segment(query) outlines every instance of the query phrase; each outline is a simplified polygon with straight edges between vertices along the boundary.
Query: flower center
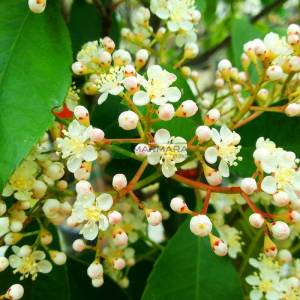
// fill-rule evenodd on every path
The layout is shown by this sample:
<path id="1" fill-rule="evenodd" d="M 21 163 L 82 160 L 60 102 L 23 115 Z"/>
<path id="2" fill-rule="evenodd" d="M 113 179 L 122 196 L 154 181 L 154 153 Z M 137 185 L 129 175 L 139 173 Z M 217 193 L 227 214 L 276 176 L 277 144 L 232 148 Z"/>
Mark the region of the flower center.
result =
<path id="1" fill-rule="evenodd" d="M 235 161 L 240 158 L 236 155 L 240 152 L 241 146 L 227 145 L 223 145 L 218 147 L 218 155 L 227 163 L 231 166 L 231 165 L 235 165 Z"/>
<path id="2" fill-rule="evenodd" d="M 279 188 L 284 188 L 284 187 L 292 182 L 293 176 L 295 171 L 293 169 L 287 168 L 281 168 L 275 172 L 275 179 L 277 183 Z"/>
<path id="3" fill-rule="evenodd" d="M 101 210 L 95 206 L 91 206 L 93 207 L 84 208 L 85 217 L 88 221 L 92 221 L 96 222 L 99 221 L 99 216 L 101 212 Z"/>

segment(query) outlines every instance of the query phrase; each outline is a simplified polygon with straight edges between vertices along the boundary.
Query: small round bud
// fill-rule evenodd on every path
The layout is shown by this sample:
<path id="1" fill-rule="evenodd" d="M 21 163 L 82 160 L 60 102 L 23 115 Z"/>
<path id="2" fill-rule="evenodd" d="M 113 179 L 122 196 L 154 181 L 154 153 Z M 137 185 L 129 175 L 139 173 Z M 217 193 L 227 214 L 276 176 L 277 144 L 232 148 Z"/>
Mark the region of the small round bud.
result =
<path id="1" fill-rule="evenodd" d="M 276 244 L 272 241 L 268 235 L 265 235 L 264 242 L 264 252 L 267 257 L 275 257 L 277 255 L 278 251 Z"/>
<path id="2" fill-rule="evenodd" d="M 32 252 L 32 248 L 28 245 L 22 245 L 24 246 L 20 247 L 18 254 L 20 257 L 24 257 L 29 256 Z"/>
<path id="3" fill-rule="evenodd" d="M 196 130 L 196 135 L 198 139 L 199 142 L 202 143 L 209 141 L 211 138 L 211 130 L 208 126 L 202 125 L 203 126 L 198 126 Z"/>
<path id="4" fill-rule="evenodd" d="M 93 128 L 90 133 L 90 140 L 93 142 L 98 143 L 102 141 L 103 141 L 105 134 L 102 129 L 97 128 Z"/>
<path id="5" fill-rule="evenodd" d="M 128 76 L 130 77 L 126 77 L 123 81 L 123 84 L 126 89 L 131 93 L 133 93 L 137 91 L 138 89 L 138 82 L 137 77 L 133 76 Z"/>
<path id="6" fill-rule="evenodd" d="M 298 56 L 292 56 L 289 60 L 290 70 L 293 72 L 299 72 L 300 70 L 300 57 Z"/>
<path id="7" fill-rule="evenodd" d="M 206 165 L 204 165 L 204 174 L 207 181 L 210 185 L 216 186 L 221 184 L 222 182 L 222 177 L 219 172 L 211 168 Z"/>
<path id="8" fill-rule="evenodd" d="M 160 105 L 158 109 L 158 115 L 159 119 L 164 120 L 162 121 L 167 121 L 171 120 L 174 116 L 175 112 L 175 110 L 172 104 L 168 103 L 162 105 Z"/>
<path id="9" fill-rule="evenodd" d="M 74 74 L 79 75 L 84 75 L 86 72 L 86 68 L 82 62 L 76 62 L 72 64 L 72 70 Z"/>
<path id="10" fill-rule="evenodd" d="M 120 223 L 122 219 L 122 216 L 120 212 L 116 211 L 113 211 L 108 214 L 108 219 L 110 224 L 115 225 Z"/>
<path id="11" fill-rule="evenodd" d="M 101 263 L 96 261 L 95 261 L 91 264 L 90 264 L 87 270 L 87 273 L 90 278 L 93 279 L 104 276 L 103 275 L 103 267 Z"/>
<path id="12" fill-rule="evenodd" d="M 33 194 L 34 198 L 38 199 L 42 198 L 45 194 L 47 190 L 47 186 L 44 182 L 40 180 L 36 180 L 33 187 Z M 0 213 L 1 216 L 1 212 Z M 0 210 L 1 211 L 1 208 Z"/>
<path id="13" fill-rule="evenodd" d="M 79 105 L 74 108 L 74 115 L 77 120 L 81 120 L 89 117 L 89 113 L 87 109 L 83 106 Z"/>
<path id="14" fill-rule="evenodd" d="M 275 65 L 268 67 L 268 68 L 266 72 L 267 77 L 272 81 L 275 81 L 283 79 L 285 76 L 285 74 L 280 66 L 276 65 Z"/>
<path id="15" fill-rule="evenodd" d="M 193 216 L 190 221 L 190 231 L 196 235 L 203 237 L 208 235 L 212 230 L 212 223 L 209 218 L 205 215 L 195 215 L 197 216 Z"/>
<path id="16" fill-rule="evenodd" d="M 81 239 L 78 239 L 74 240 L 74 241 L 72 245 L 73 250 L 77 252 L 81 252 L 85 250 L 86 246 L 85 242 L 83 242 L 85 241 Z"/>
<path id="17" fill-rule="evenodd" d="M 111 54 L 107 51 L 100 51 L 98 58 L 101 66 L 104 67 L 106 67 L 110 65 L 112 61 L 112 59 Z"/>
<path id="18" fill-rule="evenodd" d="M 287 193 L 283 191 L 280 191 L 276 193 L 273 196 L 273 204 L 279 207 L 283 207 L 288 205 L 290 202 L 290 201 L 289 197 Z"/>
<path id="19" fill-rule="evenodd" d="M 144 66 L 147 61 L 149 57 L 149 54 L 147 50 L 145 49 L 141 49 L 137 51 L 136 54 L 135 64 L 138 66 Z"/>
<path id="20" fill-rule="evenodd" d="M 278 253 L 278 258 L 281 263 L 290 263 L 292 260 L 292 255 L 290 251 L 286 249 L 281 249 Z"/>
<path id="21" fill-rule="evenodd" d="M 290 222 L 297 223 L 300 221 L 300 213 L 298 211 L 294 210 L 293 210 L 289 212 L 289 219 L 292 221 Z"/>
<path id="22" fill-rule="evenodd" d="M 231 69 L 232 67 L 232 66 L 231 62 L 227 59 L 222 59 L 218 64 L 218 70 L 221 71 L 226 71 Z"/>
<path id="23" fill-rule="evenodd" d="M 51 163 L 47 168 L 45 173 L 46 175 L 47 176 L 53 180 L 57 180 L 63 177 L 64 173 L 64 167 L 62 163 L 58 162 L 53 162 L 55 163 Z"/>
<path id="24" fill-rule="evenodd" d="M 19 232 L 23 229 L 23 225 L 21 221 L 17 220 L 11 220 L 10 225 L 10 230 L 13 232 Z"/>
<path id="25" fill-rule="evenodd" d="M 215 86 L 219 89 L 223 88 L 225 83 L 223 78 L 219 78 L 215 80 Z"/>
<path id="26" fill-rule="evenodd" d="M 205 124 L 209 125 L 213 125 L 214 124 L 219 120 L 221 115 L 219 110 L 215 108 L 210 110 L 206 113 L 205 118 Z"/>
<path id="27" fill-rule="evenodd" d="M 138 115 L 132 111 L 128 110 L 130 111 L 125 111 L 120 114 L 118 120 L 119 125 L 122 129 L 127 130 L 132 130 L 136 128 L 138 123 L 139 119 Z"/>
<path id="28" fill-rule="evenodd" d="M 287 116 L 291 117 L 298 116 L 300 113 L 300 104 L 298 103 L 291 103 L 290 105 L 289 103 L 285 109 L 285 112 Z"/>
<path id="29" fill-rule="evenodd" d="M 88 181 L 82 180 L 80 181 L 76 184 L 76 191 L 78 195 L 79 193 L 79 195 L 91 193 L 93 190 L 92 186 L 91 185 Z"/>
<path id="30" fill-rule="evenodd" d="M 120 247 L 122 246 L 126 246 L 128 243 L 128 238 L 127 234 L 123 231 L 117 231 L 113 236 L 113 238 L 115 245 Z"/>
<path id="31" fill-rule="evenodd" d="M 56 213 L 60 210 L 60 202 L 56 199 L 47 199 L 44 204 L 42 208 L 46 216 L 50 218 Z"/>
<path id="32" fill-rule="evenodd" d="M 291 24 L 288 26 L 287 33 L 288 35 L 293 34 L 298 34 L 299 36 L 300 32 L 300 26 L 296 24 Z"/>
<path id="33" fill-rule="evenodd" d="M 125 50 L 121 49 L 115 51 L 112 56 L 114 61 L 114 64 L 120 66 L 124 66 L 129 64 L 130 62 L 131 64 L 131 56 L 129 52 Z"/>
<path id="34" fill-rule="evenodd" d="M 187 66 L 182 66 L 184 67 L 180 67 L 182 68 L 180 69 L 183 75 L 187 77 L 189 77 L 191 74 L 191 68 Z"/>
<path id="35" fill-rule="evenodd" d="M 5 257 L 0 257 L 0 272 L 4 271 L 9 265 L 9 262 L 7 258 Z"/>
<path id="36" fill-rule="evenodd" d="M 124 269 L 124 268 L 126 265 L 126 263 L 124 259 L 122 258 L 116 258 L 118 259 L 114 259 L 113 264 L 114 268 L 118 270 L 120 270 Z"/>
<path id="37" fill-rule="evenodd" d="M 172 210 L 178 213 L 187 213 L 185 212 L 189 211 L 188 207 L 186 203 L 183 199 L 184 198 L 179 197 L 175 197 L 171 199 L 170 206 Z"/>
<path id="38" fill-rule="evenodd" d="M 52 236 L 51 232 L 47 231 L 49 230 L 43 229 L 42 228 L 40 235 L 40 240 L 43 245 L 47 245 L 46 246 L 51 244 L 53 240 L 53 236 Z"/>
<path id="39" fill-rule="evenodd" d="M 288 45 L 289 44 L 293 46 L 298 44 L 300 40 L 300 38 L 299 34 L 289 34 L 287 38 Z"/>
<path id="40" fill-rule="evenodd" d="M 126 65 L 124 68 L 124 73 L 125 77 L 131 77 L 135 75 L 136 73 L 135 67 L 131 65 Z"/>
<path id="41" fill-rule="evenodd" d="M 250 195 L 257 190 L 257 184 L 254 178 L 248 177 L 250 178 L 246 178 L 242 179 L 240 186 L 242 191 L 247 194 Z"/>
<path id="42" fill-rule="evenodd" d="M 258 99 L 262 101 L 266 101 L 268 99 L 269 95 L 269 91 L 266 89 L 260 89 L 257 94 Z"/>
<path id="43" fill-rule="evenodd" d="M 112 186 L 113 186 L 115 190 L 119 191 L 123 189 L 127 186 L 127 179 L 125 175 L 123 174 L 118 174 L 114 175 L 112 182 Z"/>
<path id="44" fill-rule="evenodd" d="M 24 294 L 24 289 L 22 285 L 18 284 L 14 284 L 9 288 L 7 292 L 7 296 L 12 300 L 18 300 L 22 298 Z"/>
<path id="45" fill-rule="evenodd" d="M 53 262 L 57 265 L 64 265 L 66 262 L 67 258 L 65 253 L 57 251 L 49 251 L 49 254 Z"/>
<path id="46" fill-rule="evenodd" d="M 156 36 L 158 40 L 162 39 L 163 37 L 167 31 L 168 30 L 164 27 L 160 27 L 157 31 Z"/>
<path id="47" fill-rule="evenodd" d="M 104 283 L 104 281 L 103 276 L 98 276 L 100 277 L 94 278 L 92 280 L 92 286 L 96 288 L 97 288 L 101 287 Z"/>
<path id="48" fill-rule="evenodd" d="M 41 13 L 45 10 L 46 6 L 46 0 L 28 0 L 28 3 L 30 10 L 34 13 L 40 14 Z"/>
<path id="49" fill-rule="evenodd" d="M 146 144 L 141 143 L 141 144 L 136 145 L 134 150 L 135 154 L 136 155 L 140 157 L 146 157 L 149 152 L 149 146 Z"/>
<path id="50" fill-rule="evenodd" d="M 115 48 L 115 44 L 113 40 L 109 37 L 105 36 L 107 37 L 105 37 L 102 39 L 102 43 L 106 51 L 109 51 L 107 52 L 111 53 L 113 52 Z"/>
<path id="51" fill-rule="evenodd" d="M 250 225 L 256 228 L 261 228 L 263 225 L 265 221 L 265 220 L 261 215 L 257 213 L 254 213 L 249 216 L 249 221 Z"/>
<path id="52" fill-rule="evenodd" d="M 192 11 L 191 12 L 191 19 L 194 24 L 196 24 L 200 21 L 201 17 L 201 12 L 198 10 L 194 10 Z"/>
<path id="53" fill-rule="evenodd" d="M 279 240 L 284 240 L 288 238 L 290 234 L 290 230 L 289 226 L 285 223 L 281 221 L 275 221 L 277 222 L 273 222 L 270 227 L 271 227 L 270 229 L 274 237 L 275 238 Z"/>
<path id="54" fill-rule="evenodd" d="M 182 103 L 179 108 L 178 108 L 176 112 L 176 116 L 181 117 L 190 117 L 194 116 L 197 112 L 198 111 L 198 107 L 196 103 L 194 101 L 190 100 L 187 100 L 183 102 Z"/>
<path id="55" fill-rule="evenodd" d="M 228 247 L 226 243 L 222 240 L 221 239 L 217 239 L 212 245 L 212 249 L 215 254 L 219 256 L 226 256 L 228 252 Z"/>
<path id="56" fill-rule="evenodd" d="M 196 57 L 197 56 L 199 52 L 199 48 L 197 44 L 193 43 L 189 43 L 185 45 L 184 50 L 184 57 L 188 59 L 192 59 Z"/>
<path id="57" fill-rule="evenodd" d="M 162 216 L 160 212 L 156 210 L 148 210 L 147 212 L 146 210 L 146 215 L 148 223 L 153 226 L 157 226 L 157 225 L 161 224 L 162 220 Z"/>

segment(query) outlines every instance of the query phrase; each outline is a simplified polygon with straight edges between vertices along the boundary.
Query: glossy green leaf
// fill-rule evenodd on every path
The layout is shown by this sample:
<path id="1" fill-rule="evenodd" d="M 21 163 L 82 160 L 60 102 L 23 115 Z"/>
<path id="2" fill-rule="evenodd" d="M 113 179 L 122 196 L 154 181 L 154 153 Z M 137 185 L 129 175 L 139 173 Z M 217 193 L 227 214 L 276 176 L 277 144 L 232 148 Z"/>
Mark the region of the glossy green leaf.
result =
<path id="1" fill-rule="evenodd" d="M 1 0 L 0 5 L 0 111 L 0 191 L 2 189 L 9 176 L 49 126 L 53 120 L 51 112 L 52 108 L 61 104 L 66 94 L 71 81 L 70 65 L 72 58 L 69 36 L 58 6 L 58 1 L 48 1 L 46 11 L 42 14 L 34 14 L 29 10 L 27 0 Z"/>
<path id="2" fill-rule="evenodd" d="M 148 283 L 143 295 L 142 300 L 163 300 L 167 299 L 178 300 L 186 300 L 190 299 L 205 300 L 210 300 L 214 299 L 223 300 L 239 300 L 243 299 L 239 279 L 228 257 L 219 257 L 214 254 L 211 249 L 207 238 L 200 238 L 193 235 L 189 229 L 189 222 L 183 223 L 169 243 L 157 261 L 149 278 Z"/>

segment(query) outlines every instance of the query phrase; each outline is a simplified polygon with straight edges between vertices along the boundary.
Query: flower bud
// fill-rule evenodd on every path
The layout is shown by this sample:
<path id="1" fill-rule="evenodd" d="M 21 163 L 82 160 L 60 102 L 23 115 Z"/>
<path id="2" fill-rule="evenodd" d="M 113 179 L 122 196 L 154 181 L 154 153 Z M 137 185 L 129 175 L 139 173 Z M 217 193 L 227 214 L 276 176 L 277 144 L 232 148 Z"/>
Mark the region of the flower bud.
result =
<path id="1" fill-rule="evenodd" d="M 140 157 L 146 157 L 149 152 L 149 146 L 146 144 L 141 143 L 141 144 L 136 145 L 134 150 L 135 154 L 136 155 Z"/>
<path id="2" fill-rule="evenodd" d="M 300 213 L 298 212 L 299 211 L 293 210 L 289 212 L 289 220 L 293 223 L 298 223 L 300 220 Z"/>
<path id="3" fill-rule="evenodd" d="M 295 72 L 299 72 L 300 70 L 300 57 L 298 56 L 293 56 L 289 58 L 289 62 L 288 62 L 290 66 L 290 71 Z"/>
<path id="4" fill-rule="evenodd" d="M 125 77 L 131 77 L 135 75 L 136 75 L 136 71 L 134 67 L 135 66 L 130 65 L 126 65 L 124 68 L 124 73 Z"/>
<path id="5" fill-rule="evenodd" d="M 180 67 L 182 68 L 180 69 L 183 75 L 187 77 L 189 77 L 191 74 L 191 68 L 187 66 L 182 66 L 184 67 Z"/>
<path id="6" fill-rule="evenodd" d="M 44 182 L 40 180 L 36 180 L 35 182 L 32 190 L 34 198 L 38 199 L 42 198 L 45 194 L 47 190 L 47 186 Z M 0 216 L 1 214 L 1 208 L 0 210 Z"/>
<path id="7" fill-rule="evenodd" d="M 101 263 L 97 261 L 95 261 L 91 264 L 90 264 L 87 270 L 87 273 L 90 278 L 93 279 L 104 276 L 103 275 L 103 267 Z"/>
<path id="8" fill-rule="evenodd" d="M 79 75 L 83 75 L 85 74 L 87 70 L 85 66 L 82 62 L 76 62 L 72 64 L 72 70 L 74 74 Z"/>
<path id="9" fill-rule="evenodd" d="M 119 191 L 123 189 L 127 186 L 127 179 L 125 175 L 123 174 L 118 174 L 114 175 L 112 182 L 112 186 L 113 186 L 115 190 Z"/>
<path id="10" fill-rule="evenodd" d="M 254 213 L 249 216 L 249 221 L 250 225 L 256 228 L 261 228 L 263 225 L 265 221 L 265 219 L 258 213 Z"/>
<path id="11" fill-rule="evenodd" d="M 288 205 L 290 202 L 290 201 L 289 197 L 287 193 L 283 191 L 280 191 L 276 193 L 273 196 L 273 204 L 279 207 L 283 207 Z"/>
<path id="12" fill-rule="evenodd" d="M 91 185 L 88 181 L 82 180 L 78 182 L 77 181 L 76 187 L 76 191 L 78 195 L 87 194 L 93 192 L 93 189 Z"/>
<path id="13" fill-rule="evenodd" d="M 250 178 L 246 178 L 242 179 L 240 186 L 242 191 L 246 193 L 248 195 L 250 195 L 257 190 L 257 184 L 254 178 L 248 177 Z"/>
<path id="14" fill-rule="evenodd" d="M 215 86 L 219 89 L 223 88 L 225 83 L 223 78 L 219 78 L 215 80 Z"/>
<path id="15" fill-rule="evenodd" d="M 64 265 L 66 262 L 67 258 L 65 253 L 57 251 L 51 251 L 53 250 L 49 251 L 49 254 L 53 262 L 57 265 Z"/>
<path id="16" fill-rule="evenodd" d="M 241 57 L 241 62 L 244 70 L 247 70 L 250 64 L 250 59 L 248 55 L 244 53 L 243 53 Z"/>
<path id="17" fill-rule="evenodd" d="M 290 230 L 289 226 L 285 223 L 281 221 L 276 221 L 271 224 L 270 229 L 274 237 L 275 238 L 279 240 L 284 240 L 288 238 L 290 234 Z"/>
<path id="18" fill-rule="evenodd" d="M 288 35 L 293 34 L 298 34 L 299 36 L 300 32 L 300 26 L 296 24 L 291 24 L 288 26 L 287 33 Z"/>
<path id="19" fill-rule="evenodd" d="M 102 43 L 106 51 L 109 51 L 107 52 L 111 53 L 113 52 L 115 48 L 115 44 L 114 41 L 109 37 L 107 36 L 102 39 Z"/>
<path id="20" fill-rule="evenodd" d="M 103 276 L 98 276 L 100 277 L 94 278 L 92 280 L 92 286 L 96 288 L 97 288 L 101 287 L 104 283 L 104 281 Z"/>
<path id="21" fill-rule="evenodd" d="M 132 111 L 128 110 L 130 111 L 125 111 L 120 114 L 118 120 L 119 125 L 122 129 L 127 130 L 132 130 L 136 128 L 138 123 L 139 119 L 138 115 Z"/>
<path id="22" fill-rule="evenodd" d="M 168 121 L 172 119 L 175 113 L 175 110 L 172 104 L 168 103 L 165 104 L 161 105 L 160 105 L 158 109 L 158 115 L 159 119 L 163 120 L 164 121 Z"/>
<path id="23" fill-rule="evenodd" d="M 13 232 L 19 232 L 23 229 L 23 225 L 21 221 L 17 220 L 11 220 L 10 225 L 10 230 Z"/>
<path id="24" fill-rule="evenodd" d="M 226 243 L 224 241 L 217 237 L 212 234 L 209 234 L 210 241 L 212 249 L 215 254 L 219 256 L 223 256 L 227 255 L 228 251 L 228 247 Z"/>
<path id="25" fill-rule="evenodd" d="M 287 116 L 291 117 L 298 116 L 300 113 L 300 104 L 298 103 L 291 103 L 290 105 L 289 103 L 285 109 L 285 112 Z"/>
<path id="26" fill-rule="evenodd" d="M 257 98 L 260 100 L 264 102 L 268 100 L 269 95 L 269 91 L 266 89 L 260 89 L 257 94 Z"/>
<path id="27" fill-rule="evenodd" d="M 141 49 L 136 52 L 135 64 L 140 67 L 144 66 L 146 63 L 149 57 L 149 54 L 147 50 L 145 49 Z"/>
<path id="28" fill-rule="evenodd" d="M 114 64 L 119 66 L 123 66 L 128 65 L 131 61 L 131 57 L 129 52 L 125 50 L 121 49 L 120 49 L 116 51 L 115 51 L 112 56 L 114 61 Z"/>
<path id="29" fill-rule="evenodd" d="M 300 40 L 300 38 L 299 34 L 290 34 L 289 36 L 288 34 L 287 40 L 288 44 L 289 44 L 293 46 L 298 44 Z"/>
<path id="30" fill-rule="evenodd" d="M 190 229 L 193 234 L 203 237 L 208 235 L 212 230 L 212 223 L 209 218 L 205 215 L 199 215 L 193 216 L 190 221 Z"/>
<path id="31" fill-rule="evenodd" d="M 7 291 L 7 295 L 9 299 L 14 300 L 18 300 L 22 298 L 24 294 L 24 289 L 22 285 L 18 284 L 13 284 Z"/>
<path id="32" fill-rule="evenodd" d="M 184 57 L 187 59 L 191 59 L 195 58 L 198 54 L 199 52 L 199 48 L 197 44 L 193 43 L 189 43 L 185 45 L 184 50 Z"/>
<path id="33" fill-rule="evenodd" d="M 88 180 L 90 176 L 91 172 L 92 164 L 91 162 L 83 162 L 80 167 L 80 168 L 75 171 L 74 174 L 75 179 L 79 181 L 84 180 Z"/>
<path id="34" fill-rule="evenodd" d="M 97 161 L 100 165 L 104 165 L 110 161 L 111 160 L 111 156 L 109 152 L 105 150 L 101 150 L 98 152 L 98 156 Z"/>
<path id="35" fill-rule="evenodd" d="M 221 71 L 226 71 L 231 69 L 232 67 L 232 66 L 231 62 L 227 59 L 222 59 L 218 64 L 218 70 Z"/>
<path id="36" fill-rule="evenodd" d="M 118 259 L 114 259 L 113 264 L 113 265 L 116 270 L 120 270 L 124 269 L 124 268 L 126 265 L 126 263 L 124 259 L 122 258 L 116 258 Z"/>
<path id="37" fill-rule="evenodd" d="M 269 80 L 274 81 L 280 80 L 284 78 L 285 76 L 285 74 L 280 66 L 276 65 L 273 65 L 267 68 L 266 74 L 269 79 Z"/>
<path id="38" fill-rule="evenodd" d="M 222 182 L 222 177 L 219 172 L 210 167 L 205 164 L 206 165 L 203 165 L 204 174 L 207 181 L 210 185 L 216 186 L 221 184 Z"/>
<path id="39" fill-rule="evenodd" d="M 198 10 L 194 10 L 190 12 L 191 16 L 191 21 L 195 24 L 196 24 L 200 21 L 201 17 L 201 12 Z"/>
<path id="40" fill-rule="evenodd" d="M 89 124 L 89 113 L 87 109 L 83 106 L 76 106 L 74 109 L 74 115 L 77 120 L 82 124 L 86 126 L 90 125 Z"/>
<path id="41" fill-rule="evenodd" d="M 176 112 L 176 116 L 181 117 L 191 117 L 195 115 L 198 110 L 198 106 L 197 105 L 194 101 L 190 100 L 185 100 L 187 101 L 182 102 L 179 108 L 178 108 Z"/>
<path id="42" fill-rule="evenodd" d="M 128 76 L 130 77 L 126 77 L 123 81 L 123 84 L 126 89 L 131 93 L 133 93 L 137 91 L 138 89 L 138 82 L 137 77 L 133 76 Z"/>
<path id="43" fill-rule="evenodd" d="M 103 141 L 105 135 L 104 131 L 98 128 L 93 128 L 90 133 L 90 139 L 92 142 L 99 143 L 102 141 Z"/>
<path id="44" fill-rule="evenodd" d="M 276 256 L 278 251 L 277 247 L 273 241 L 272 241 L 268 235 L 265 235 L 264 242 L 264 252 L 267 257 L 274 257 Z"/>
<path id="45" fill-rule="evenodd" d="M 210 110 L 206 113 L 204 120 L 205 124 L 208 125 L 212 125 L 216 123 L 220 118 L 221 115 L 219 110 L 215 108 Z"/>
<path id="46" fill-rule="evenodd" d="M 83 242 L 85 241 L 81 239 L 78 239 L 74 240 L 74 241 L 72 245 L 73 250 L 77 252 L 81 252 L 85 250 L 86 246 L 85 242 Z"/>
<path id="47" fill-rule="evenodd" d="M 50 218 L 60 210 L 60 202 L 56 199 L 47 199 L 44 204 L 42 208 L 43 211 L 45 215 L 49 218 Z"/>
<path id="48" fill-rule="evenodd" d="M 147 210 L 145 211 L 147 220 L 149 224 L 153 226 L 157 226 L 157 225 L 161 224 L 162 220 L 162 216 L 160 212 L 156 210 Z"/>
<path id="49" fill-rule="evenodd" d="M 178 213 L 187 213 L 189 210 L 187 205 L 183 198 L 179 197 L 175 197 L 171 199 L 170 206 L 172 210 Z"/>
<path id="50" fill-rule="evenodd" d="M 196 130 L 196 135 L 197 137 L 199 142 L 202 143 L 209 141 L 211 138 L 211 130 L 208 126 L 202 125 L 200 126 L 198 126 Z"/>
<path id="51" fill-rule="evenodd" d="M 121 222 L 122 218 L 122 216 L 120 212 L 116 211 L 113 211 L 108 214 L 108 219 L 110 224 L 115 225 Z"/>
<path id="52" fill-rule="evenodd" d="M 41 13 L 45 10 L 46 6 L 46 0 L 28 0 L 28 3 L 30 10 L 34 13 L 40 14 Z"/>
<path id="53" fill-rule="evenodd" d="M 2 200 L 0 198 L 0 216 L 4 215 L 5 211 L 6 213 L 7 208 L 6 203 Z"/>
<path id="54" fill-rule="evenodd" d="M 46 246 L 51 244 L 53 240 L 53 236 L 52 236 L 51 232 L 47 231 L 49 230 L 43 229 L 42 229 L 40 233 L 40 240 L 43 245 L 47 245 Z"/>
<path id="55" fill-rule="evenodd" d="M 4 271 L 9 265 L 9 262 L 7 258 L 3 256 L 4 257 L 0 257 L 0 272 Z"/>
<path id="56" fill-rule="evenodd" d="M 290 251 L 286 249 L 281 249 L 278 253 L 278 258 L 280 262 L 284 264 L 289 263 L 292 261 L 292 255 Z"/>
<path id="57" fill-rule="evenodd" d="M 166 34 L 167 30 L 165 27 L 161 27 L 157 30 L 156 37 L 158 40 L 162 39 L 165 34 Z"/>
<path id="58" fill-rule="evenodd" d="M 107 51 L 102 51 L 104 50 L 100 51 L 99 55 L 98 56 L 99 62 L 102 67 L 107 67 L 111 64 L 112 60 L 111 54 Z"/>
<path id="59" fill-rule="evenodd" d="M 126 246 L 128 243 L 128 237 L 126 233 L 122 230 L 118 230 L 114 235 L 113 233 L 113 238 L 115 245 L 120 247 L 122 246 Z"/>
<path id="60" fill-rule="evenodd" d="M 63 177 L 64 173 L 64 167 L 62 163 L 58 162 L 53 162 L 55 163 L 51 163 L 47 168 L 44 174 L 53 180 L 57 180 Z"/>

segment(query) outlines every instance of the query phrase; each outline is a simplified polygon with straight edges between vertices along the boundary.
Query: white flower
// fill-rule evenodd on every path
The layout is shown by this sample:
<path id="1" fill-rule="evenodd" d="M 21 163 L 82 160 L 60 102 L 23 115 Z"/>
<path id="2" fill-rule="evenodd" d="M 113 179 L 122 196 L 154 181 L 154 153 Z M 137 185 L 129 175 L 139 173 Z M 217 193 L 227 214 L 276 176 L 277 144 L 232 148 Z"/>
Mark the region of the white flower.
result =
<path id="1" fill-rule="evenodd" d="M 165 129 L 159 129 L 156 133 L 154 137 L 154 142 L 155 140 L 156 147 L 149 152 L 147 156 L 148 161 L 150 165 L 155 165 L 159 163 L 162 165 L 162 171 L 165 177 L 170 177 L 174 175 L 177 170 L 175 164 L 182 162 L 186 159 L 187 155 L 187 145 L 186 140 L 181 137 L 171 137 L 169 131 Z"/>
<path id="2" fill-rule="evenodd" d="M 241 158 L 237 156 L 240 151 L 241 146 L 237 146 L 240 141 L 240 136 L 235 132 L 230 131 L 226 126 L 222 126 L 220 130 L 220 134 L 214 127 L 211 131 L 211 137 L 216 146 L 209 147 L 205 152 L 205 158 L 207 162 L 213 164 L 217 162 L 217 158 L 220 157 L 221 159 L 218 169 L 221 176 L 225 177 L 229 177 L 229 166 L 237 165 L 236 160 L 241 160 Z"/>
<path id="3" fill-rule="evenodd" d="M 65 138 L 57 138 L 57 144 L 59 149 L 62 153 L 62 158 L 68 158 L 67 163 L 67 167 L 69 171 L 73 173 L 79 169 L 83 161 L 87 161 L 89 162 L 93 161 L 97 159 L 97 153 L 94 147 L 91 145 L 89 143 L 90 134 L 92 130 L 92 126 L 86 127 L 81 125 L 78 121 L 74 120 L 68 125 L 68 130 L 64 132 Z"/>
<path id="4" fill-rule="evenodd" d="M 12 249 L 15 254 L 9 255 L 9 260 L 10 266 L 14 269 L 14 273 L 21 273 L 21 280 L 22 280 L 31 276 L 34 281 L 39 273 L 48 273 L 52 270 L 52 266 L 50 262 L 46 258 L 46 254 L 42 251 L 32 251 L 33 249 L 29 246 L 25 246 L 20 247 L 16 246 L 13 246 Z M 26 247 L 26 252 L 25 249 L 24 247 Z"/>
<path id="5" fill-rule="evenodd" d="M 77 199 L 74 205 L 71 217 L 75 222 L 79 224 L 84 224 L 80 232 L 86 240 L 93 240 L 97 237 L 99 230 L 106 231 L 109 226 L 109 222 L 107 216 L 103 212 L 109 211 L 113 204 L 113 199 L 111 195 L 106 193 L 101 194 L 96 198 L 94 193 L 84 194 L 78 195 Z"/>
<path id="6" fill-rule="evenodd" d="M 171 87 L 172 83 L 176 80 L 176 75 L 173 74 L 163 69 L 158 65 L 153 65 L 148 68 L 147 73 L 148 81 L 143 77 L 138 75 L 138 79 L 139 83 L 146 91 L 139 91 L 133 95 L 133 101 L 135 105 L 141 106 L 145 105 L 150 102 L 155 104 L 160 105 L 164 104 L 168 102 L 176 102 L 180 99 L 181 95 L 180 90 L 176 87 Z"/>
<path id="7" fill-rule="evenodd" d="M 292 49 L 287 43 L 284 37 L 280 38 L 281 37 L 277 34 L 272 32 L 269 32 L 265 37 L 263 42 L 266 47 L 273 55 L 278 56 L 287 56 L 291 54 L 292 53 Z"/>

